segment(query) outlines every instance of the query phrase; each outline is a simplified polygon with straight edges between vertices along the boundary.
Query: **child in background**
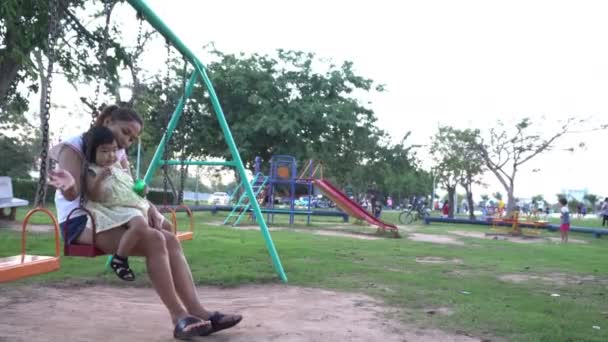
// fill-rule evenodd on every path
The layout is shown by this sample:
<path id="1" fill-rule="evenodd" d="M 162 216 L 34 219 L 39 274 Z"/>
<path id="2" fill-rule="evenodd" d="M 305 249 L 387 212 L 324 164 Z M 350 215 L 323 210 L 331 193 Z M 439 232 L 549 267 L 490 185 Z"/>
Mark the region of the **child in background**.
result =
<path id="1" fill-rule="evenodd" d="M 601 206 L 600 210 L 600 214 L 602 217 L 602 226 L 604 227 L 608 221 L 608 198 L 607 196 Z"/>
<path id="2" fill-rule="evenodd" d="M 449 202 L 450 201 L 446 200 L 443 205 L 442 210 L 442 215 L 447 218 L 449 215 Z"/>
<path id="3" fill-rule="evenodd" d="M 568 242 L 568 235 L 570 228 L 570 213 L 567 205 L 568 203 L 567 199 L 562 197 L 558 200 L 561 206 L 560 214 L 561 212 L 560 219 L 560 228 L 561 240 L 564 244 Z"/>

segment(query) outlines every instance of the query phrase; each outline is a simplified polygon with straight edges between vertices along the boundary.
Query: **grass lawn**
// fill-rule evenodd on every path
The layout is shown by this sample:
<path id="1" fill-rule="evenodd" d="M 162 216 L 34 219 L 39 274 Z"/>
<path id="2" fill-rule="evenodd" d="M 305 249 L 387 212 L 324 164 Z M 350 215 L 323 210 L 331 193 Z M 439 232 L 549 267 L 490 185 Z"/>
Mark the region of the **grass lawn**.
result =
<path id="1" fill-rule="evenodd" d="M 298 232 L 283 230 L 272 231 L 272 235 L 290 283 L 295 285 L 365 293 L 385 301 L 386 305 L 400 309 L 396 318 L 409 324 L 462 332 L 482 338 L 500 338 L 511 341 L 608 341 L 608 239 L 595 239 L 592 235 L 570 234 L 572 238 L 586 243 L 516 243 L 508 241 L 482 239 L 452 235 L 449 231 L 485 232 L 488 228 L 477 226 L 433 224 L 429 226 L 416 225 L 400 239 L 365 240 L 301 233 L 307 227 L 305 217 L 297 217 Z M 194 240 L 182 243 L 191 266 L 196 282 L 201 285 L 237 286 L 242 284 L 279 282 L 268 256 L 261 234 L 256 230 L 233 229 L 217 226 L 227 214 L 195 213 L 197 225 Z M 1 287 L 16 287 L 28 284 L 53 284 L 59 282 L 122 284 L 115 276 L 104 271 L 105 258 L 63 258 L 61 271 L 7 284 Z M 0 233 L 0 257 L 19 253 L 20 236 L 18 232 L 2 229 Z M 345 226 L 339 218 L 314 218 L 312 229 L 336 228 L 355 231 L 375 231 L 355 222 Z M 28 234 L 28 247 L 31 254 L 52 253 L 51 235 L 46 233 Z M 461 245 L 409 241 L 406 234 L 413 233 L 447 235 L 461 241 Z M 133 259 L 139 286 L 149 286 L 141 259 Z M 447 263 L 418 263 L 416 257 L 441 257 Z M 449 308 L 451 315 L 427 314 L 430 308 Z M 527 281 L 512 282 L 499 279 L 500 276 L 530 277 Z M 396 224 L 398 212 L 386 212 L 383 218 Z M 286 225 L 289 218 L 276 216 L 275 225 Z M 48 223 L 43 214 L 35 216 L 35 223 Z M 187 224 L 185 214 L 179 214 L 179 220 L 183 227 Z M 556 237 L 556 233 L 542 232 L 545 237 Z M 20 210 L 21 219 L 26 210 Z"/>

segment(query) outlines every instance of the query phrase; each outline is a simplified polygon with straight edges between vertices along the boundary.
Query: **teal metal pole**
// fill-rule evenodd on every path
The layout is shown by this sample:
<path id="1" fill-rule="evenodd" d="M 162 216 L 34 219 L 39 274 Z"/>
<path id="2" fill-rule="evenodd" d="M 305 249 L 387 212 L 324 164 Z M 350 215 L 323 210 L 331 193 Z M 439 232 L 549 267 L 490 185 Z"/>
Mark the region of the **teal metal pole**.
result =
<path id="1" fill-rule="evenodd" d="M 145 184 L 149 184 L 155 172 L 160 164 L 161 157 L 164 151 L 167 141 L 169 141 L 181 117 L 182 112 L 187 99 L 191 96 L 194 86 L 197 80 L 197 73 L 194 71 L 186 86 L 185 94 L 181 98 L 171 118 L 167 128 L 161 139 L 146 173 L 144 179 Z"/>
<path id="2" fill-rule="evenodd" d="M 139 179 L 140 175 L 141 154 L 141 138 L 138 139 L 137 153 L 137 157 L 136 174 L 136 179 Z"/>
<path id="3" fill-rule="evenodd" d="M 226 141 L 231 152 L 235 166 L 240 175 L 241 179 L 246 179 L 246 171 L 226 120 L 222 109 L 212 84 L 206 73 L 204 66 L 196 56 L 147 5 L 144 0 L 127 0 L 134 9 L 142 14 L 145 19 L 149 23 L 171 43 L 198 70 L 209 92 L 212 105 L 215 111 Z M 251 184 L 246 181 L 245 189 L 253 206 L 254 212 L 259 223 L 262 234 L 276 270 L 282 280 L 287 283 L 287 278 L 265 221 L 264 220 L 259 205 L 256 200 Z M 160 160 L 160 154 L 158 154 L 161 149 L 159 145 L 152 163 L 146 174 L 145 181 L 147 185 L 158 165 L 155 161 Z M 192 84 L 195 79 L 193 75 L 184 95 L 183 100 L 189 97 L 192 90 Z M 167 137 L 163 136 L 162 144 L 163 148 Z M 179 105 L 175 112 L 182 110 Z M 184 104 L 180 101 L 181 108 Z M 173 132 L 168 129 L 167 132 Z M 175 113 L 173 119 L 175 119 Z"/>
<path id="4" fill-rule="evenodd" d="M 187 160 L 183 161 L 177 160 L 160 160 L 159 163 L 161 165 L 167 164 L 168 165 L 182 165 L 182 164 L 186 165 L 209 166 L 228 166 L 235 167 L 235 163 L 232 161 L 223 162 L 221 161 L 193 161 Z"/>
<path id="5" fill-rule="evenodd" d="M 246 171 L 237 148 L 220 104 L 212 84 L 204 69 L 198 63 L 195 66 L 199 72 L 209 92 L 212 105 L 216 112 L 220 125 L 238 171 L 242 180 L 247 180 Z M 247 194 L 252 205 L 255 216 L 259 223 L 260 228 L 267 247 L 271 255 L 275 268 L 283 281 L 287 282 L 287 278 L 282 266 L 277 252 L 271 237 L 266 223 L 264 219 L 259 205 L 254 194 L 251 183 L 244 182 L 244 186 Z"/>

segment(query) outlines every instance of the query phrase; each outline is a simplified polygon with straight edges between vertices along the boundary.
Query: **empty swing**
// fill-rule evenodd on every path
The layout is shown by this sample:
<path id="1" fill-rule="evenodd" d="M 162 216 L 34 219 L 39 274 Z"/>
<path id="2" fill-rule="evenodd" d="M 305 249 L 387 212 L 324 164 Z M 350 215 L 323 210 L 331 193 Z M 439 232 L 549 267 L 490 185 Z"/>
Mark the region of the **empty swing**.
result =
<path id="1" fill-rule="evenodd" d="M 60 254 L 59 227 L 58 223 L 54 216 L 48 209 L 39 207 L 29 211 L 25 217 L 22 225 L 21 248 L 21 255 L 0 258 L 0 283 L 12 281 L 27 277 L 46 273 L 59 270 L 60 266 Z M 37 212 L 42 212 L 48 215 L 51 219 L 54 225 L 55 247 L 55 256 L 43 256 L 26 254 L 26 228 L 30 217 Z"/>

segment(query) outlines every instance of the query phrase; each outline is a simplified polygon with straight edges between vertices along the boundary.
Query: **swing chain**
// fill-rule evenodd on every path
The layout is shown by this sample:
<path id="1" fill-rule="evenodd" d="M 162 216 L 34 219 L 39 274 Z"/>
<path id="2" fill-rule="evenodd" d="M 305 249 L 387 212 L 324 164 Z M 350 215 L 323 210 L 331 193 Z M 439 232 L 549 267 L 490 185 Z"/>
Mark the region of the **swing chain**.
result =
<path id="1" fill-rule="evenodd" d="M 98 58 L 101 67 L 100 73 L 107 78 L 108 77 L 107 64 L 107 53 L 109 37 L 109 29 L 111 18 L 111 13 L 113 5 L 112 2 L 114 0 L 103 0 L 104 8 L 105 21 L 105 25 L 103 31 L 103 35 Z M 94 92 L 94 96 L 92 117 L 91 126 L 93 126 L 99 114 L 99 108 L 98 104 L 99 98 L 101 81 L 98 81 Z"/>
<path id="2" fill-rule="evenodd" d="M 46 94 L 43 112 L 41 116 L 42 124 L 42 137 L 40 159 L 40 168 L 38 190 L 38 200 L 36 204 L 39 207 L 43 207 L 45 203 L 46 191 L 47 169 L 49 142 L 49 127 L 51 103 L 53 68 L 55 60 L 55 46 L 57 41 L 58 21 L 58 9 L 56 1 L 49 0 L 48 15 L 48 31 L 47 52 L 48 64 L 46 72 L 47 73 Z"/>
<path id="3" fill-rule="evenodd" d="M 183 131 L 180 135 L 180 141 L 182 148 L 180 170 L 180 189 L 178 199 L 178 204 L 182 204 L 183 202 L 185 184 L 188 166 L 185 164 L 186 154 L 186 147 L 187 123 L 190 122 L 189 117 L 189 112 L 187 107 L 186 88 L 187 61 L 183 56 L 182 85 L 182 96 L 184 101 L 184 105 L 183 112 L 185 120 L 181 120 L 182 124 Z"/>

